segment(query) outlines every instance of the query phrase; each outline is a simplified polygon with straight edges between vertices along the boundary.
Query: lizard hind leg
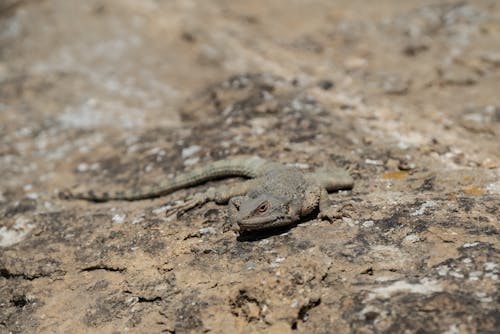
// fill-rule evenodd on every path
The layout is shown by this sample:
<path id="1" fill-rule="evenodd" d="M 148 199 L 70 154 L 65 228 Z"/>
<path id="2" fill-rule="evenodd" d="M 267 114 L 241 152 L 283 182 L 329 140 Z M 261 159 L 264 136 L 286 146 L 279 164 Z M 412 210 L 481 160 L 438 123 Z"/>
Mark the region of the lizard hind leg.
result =
<path id="1" fill-rule="evenodd" d="M 185 201 L 180 203 L 175 204 L 166 210 L 166 215 L 169 216 L 175 213 L 179 214 L 183 214 L 192 209 L 215 199 L 216 195 L 216 190 L 213 188 L 209 188 L 206 192 L 202 193 L 198 193 L 189 198 Z"/>

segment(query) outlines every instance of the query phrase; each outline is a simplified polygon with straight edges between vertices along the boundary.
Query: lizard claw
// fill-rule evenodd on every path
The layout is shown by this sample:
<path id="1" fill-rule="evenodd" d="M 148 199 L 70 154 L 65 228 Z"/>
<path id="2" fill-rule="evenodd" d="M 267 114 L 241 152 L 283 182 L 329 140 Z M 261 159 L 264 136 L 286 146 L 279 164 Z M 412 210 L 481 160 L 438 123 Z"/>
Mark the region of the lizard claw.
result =
<path id="1" fill-rule="evenodd" d="M 230 221 L 226 221 L 222 226 L 222 231 L 225 233 L 231 231 L 235 232 L 235 233 L 239 234 L 240 230 L 240 229 L 239 225 Z"/>

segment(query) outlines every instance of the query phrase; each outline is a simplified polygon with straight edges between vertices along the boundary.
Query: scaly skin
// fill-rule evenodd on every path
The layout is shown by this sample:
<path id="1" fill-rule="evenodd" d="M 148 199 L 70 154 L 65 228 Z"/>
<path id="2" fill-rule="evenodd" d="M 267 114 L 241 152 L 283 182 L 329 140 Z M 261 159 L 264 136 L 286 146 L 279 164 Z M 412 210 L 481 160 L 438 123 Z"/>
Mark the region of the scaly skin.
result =
<path id="1" fill-rule="evenodd" d="M 332 219 L 336 216 L 336 212 L 330 209 L 328 201 L 328 191 L 351 189 L 353 185 L 353 180 L 346 170 L 338 169 L 322 169 L 312 173 L 306 174 L 297 168 L 267 161 L 258 157 L 222 160 L 166 180 L 161 183 L 141 189 L 113 193 L 92 191 L 73 193 L 67 191 L 62 193 L 63 198 L 80 199 L 97 202 L 102 202 L 112 200 L 121 200 L 132 201 L 158 197 L 186 188 L 213 180 L 233 176 L 241 176 L 251 179 L 235 186 L 223 186 L 208 189 L 205 193 L 198 194 L 184 203 L 174 208 L 179 211 L 185 211 L 209 201 L 214 201 L 220 204 L 229 203 L 230 221 L 236 230 L 245 231 L 252 231 L 293 224 L 316 209 L 320 210 L 320 218 Z"/>
<path id="2" fill-rule="evenodd" d="M 105 191 L 99 192 L 92 190 L 75 193 L 68 191 L 61 193 L 62 197 L 70 199 L 81 199 L 96 202 L 103 202 L 115 200 L 130 201 L 134 201 L 159 197 L 172 193 L 180 189 L 188 188 L 209 181 L 227 177 L 238 176 L 250 178 L 255 178 L 259 176 L 267 169 L 270 163 L 263 159 L 255 157 L 244 159 L 235 159 L 221 160 L 179 175 L 154 185 L 144 187 L 139 189 L 135 189 L 110 193 Z"/>

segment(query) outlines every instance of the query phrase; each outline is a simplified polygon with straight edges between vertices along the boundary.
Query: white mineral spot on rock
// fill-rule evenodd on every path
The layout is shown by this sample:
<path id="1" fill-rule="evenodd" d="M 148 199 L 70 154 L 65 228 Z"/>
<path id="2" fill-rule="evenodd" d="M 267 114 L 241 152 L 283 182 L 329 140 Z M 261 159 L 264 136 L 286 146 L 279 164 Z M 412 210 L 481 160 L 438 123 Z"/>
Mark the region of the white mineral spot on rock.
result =
<path id="1" fill-rule="evenodd" d="M 398 147 L 399 148 L 403 150 L 405 150 L 409 148 L 409 145 L 406 143 L 402 141 L 399 141 L 397 145 Z"/>
<path id="2" fill-rule="evenodd" d="M 479 271 L 473 271 L 475 272 L 470 272 L 469 275 L 469 280 L 477 280 L 482 276 L 483 272 Z"/>
<path id="3" fill-rule="evenodd" d="M 224 116 L 228 116 L 233 110 L 233 106 L 231 105 L 230 105 L 225 108 L 224 109 L 222 112 L 222 113 Z"/>
<path id="4" fill-rule="evenodd" d="M 157 215 L 164 214 L 171 208 L 172 208 L 172 205 L 168 204 L 160 207 L 153 210 L 152 211 L 153 214 Z"/>
<path id="5" fill-rule="evenodd" d="M 447 267 L 440 267 L 438 270 L 438 274 L 441 276 L 446 276 L 448 274 L 449 270 L 449 268 Z"/>
<path id="6" fill-rule="evenodd" d="M 486 191 L 490 194 L 492 194 L 496 195 L 500 194 L 500 181 L 496 181 L 498 182 L 489 183 L 486 187 Z"/>
<path id="7" fill-rule="evenodd" d="M 34 225 L 30 224 L 28 219 L 24 217 L 18 217 L 16 220 L 14 225 L 9 228 L 5 226 L 0 227 L 0 247 L 8 247 L 20 242 L 24 239 L 27 235 L 34 227 Z"/>
<path id="8" fill-rule="evenodd" d="M 161 151 L 161 148 L 159 147 L 155 147 L 151 149 L 148 152 L 149 155 L 154 155 Z"/>
<path id="9" fill-rule="evenodd" d="M 55 211 L 56 209 L 55 203 L 47 201 L 44 201 L 43 203 L 43 207 L 44 207 L 46 211 Z"/>
<path id="10" fill-rule="evenodd" d="M 294 163 L 292 164 L 288 164 L 286 165 L 291 166 L 301 169 L 307 169 L 309 168 L 309 164 L 305 163 Z"/>
<path id="11" fill-rule="evenodd" d="M 142 126 L 144 122 L 144 113 L 141 109 L 129 107 L 119 101 L 113 100 L 99 100 L 91 98 L 79 105 L 67 106 L 57 119 L 63 126 L 71 128 L 90 129 L 99 128 L 103 126 L 108 126 L 122 128 L 134 128 Z M 112 80 L 106 84 L 112 83 Z M 121 88 L 115 87 L 119 90 Z"/>
<path id="12" fill-rule="evenodd" d="M 126 302 L 127 305 L 131 306 L 137 303 L 138 301 L 139 303 L 139 298 L 137 297 L 131 297 L 127 299 Z"/>
<path id="13" fill-rule="evenodd" d="M 205 228 L 201 228 L 197 231 L 201 234 L 199 235 L 204 235 L 208 234 L 215 235 L 217 234 L 217 230 L 215 228 L 211 227 L 203 227 Z"/>
<path id="14" fill-rule="evenodd" d="M 293 110 L 298 111 L 302 111 L 300 110 L 304 109 L 304 104 L 300 101 L 296 99 L 295 99 L 291 102 L 291 106 Z"/>
<path id="15" fill-rule="evenodd" d="M 281 263 L 286 259 L 282 257 L 277 257 L 270 265 L 271 269 L 272 268 L 278 267 L 280 263 Z"/>
<path id="16" fill-rule="evenodd" d="M 383 165 L 383 162 L 379 160 L 365 159 L 365 164 L 370 165 Z"/>
<path id="17" fill-rule="evenodd" d="M 257 136 L 261 135 L 265 133 L 265 129 L 261 127 L 256 126 L 251 128 L 251 133 L 256 136 Z"/>
<path id="18" fill-rule="evenodd" d="M 259 246 L 263 246 L 268 244 L 271 242 L 267 239 L 264 239 L 258 242 Z"/>
<path id="19" fill-rule="evenodd" d="M 138 224 L 144 221 L 144 216 L 140 215 L 142 216 L 135 217 L 132 221 L 132 223 L 133 225 Z"/>
<path id="20" fill-rule="evenodd" d="M 184 161 L 184 165 L 186 166 L 190 166 L 195 164 L 198 163 L 199 159 L 199 157 L 193 157 L 195 158 L 191 158 Z"/>
<path id="21" fill-rule="evenodd" d="M 182 149 L 182 154 L 181 152 L 182 158 L 187 158 L 198 152 L 201 148 L 201 147 L 197 145 L 195 145 L 185 148 Z"/>
<path id="22" fill-rule="evenodd" d="M 478 243 L 480 242 L 474 242 L 472 243 L 466 243 L 462 245 L 462 248 L 467 248 L 474 247 L 480 244 Z"/>
<path id="23" fill-rule="evenodd" d="M 39 198 L 39 197 L 38 193 L 29 193 L 25 195 L 27 196 L 26 197 L 30 199 L 35 200 Z"/>
<path id="24" fill-rule="evenodd" d="M 449 326 L 447 331 L 446 331 L 442 334 L 460 334 L 460 332 L 459 327 L 455 324 L 453 324 Z"/>
<path id="25" fill-rule="evenodd" d="M 364 221 L 362 225 L 362 226 L 367 228 L 375 226 L 374 225 L 374 221 L 370 220 L 366 220 L 368 221 Z"/>
<path id="26" fill-rule="evenodd" d="M 424 279 L 419 283 L 409 283 L 405 281 L 398 281 L 388 286 L 374 289 L 367 299 L 370 300 L 377 298 L 388 299 L 394 294 L 401 292 L 406 292 L 420 294 L 430 294 L 436 292 L 440 292 L 443 290 L 441 285 L 436 281 Z"/>
<path id="27" fill-rule="evenodd" d="M 31 135 L 33 131 L 33 128 L 29 127 L 24 127 L 15 132 L 18 138 L 19 137 L 27 137 Z"/>
<path id="28" fill-rule="evenodd" d="M 141 147 L 141 145 L 137 144 L 131 144 L 131 145 L 127 147 L 127 154 L 129 154 L 137 152 Z"/>
<path id="29" fill-rule="evenodd" d="M 487 271 L 491 271 L 495 270 L 495 269 L 497 266 L 497 264 L 493 262 L 485 262 L 484 265 L 485 270 Z"/>
<path id="30" fill-rule="evenodd" d="M 394 281 L 396 276 L 397 275 L 393 275 L 391 276 L 384 276 L 378 277 L 374 280 L 377 282 L 383 282 Z"/>
<path id="31" fill-rule="evenodd" d="M 420 236 L 419 238 L 418 234 L 408 234 L 404 239 L 404 241 L 408 242 L 413 243 L 420 241 Z"/>
<path id="32" fill-rule="evenodd" d="M 428 207 L 429 208 L 435 206 L 435 202 L 433 201 L 427 201 L 423 203 L 420 208 L 410 214 L 411 216 L 415 216 L 422 215 Z"/>
<path id="33" fill-rule="evenodd" d="M 367 319 L 367 315 L 370 314 L 374 313 L 378 314 L 385 313 L 377 307 L 372 305 L 368 305 L 362 309 L 359 313 L 358 316 L 359 320 L 365 321 Z"/>
<path id="34" fill-rule="evenodd" d="M 356 224 L 353 220 L 352 218 L 346 217 L 342 217 L 342 223 L 348 225 L 350 227 L 354 227 Z"/>
<path id="35" fill-rule="evenodd" d="M 270 101 L 274 99 L 274 96 L 272 94 L 265 90 L 264 90 L 260 92 L 262 93 L 261 94 L 264 101 Z"/>
<path id="36" fill-rule="evenodd" d="M 90 149 L 89 147 L 84 145 L 84 146 L 79 147 L 78 150 L 81 153 L 87 153 L 91 150 Z"/>
<path id="37" fill-rule="evenodd" d="M 80 165 L 79 163 L 76 169 L 77 171 L 78 172 L 82 173 L 88 171 L 89 169 L 89 165 L 86 163 L 80 163 Z"/>
<path id="38" fill-rule="evenodd" d="M 254 269 L 254 264 L 250 262 L 246 262 L 243 267 L 244 267 L 244 270 L 250 270 Z"/>
<path id="39" fill-rule="evenodd" d="M 115 214 L 112 218 L 113 223 L 119 224 L 123 224 L 126 216 L 125 214 Z"/>
<path id="40" fill-rule="evenodd" d="M 166 154 L 167 153 L 163 150 L 161 150 L 156 153 L 156 162 L 158 162 L 162 161 L 164 157 Z"/>
<path id="41" fill-rule="evenodd" d="M 489 63 L 492 65 L 496 66 L 500 66 L 500 53 L 496 52 L 483 52 L 480 57 L 482 61 Z"/>
<path id="42" fill-rule="evenodd" d="M 458 272 L 450 272 L 449 275 L 456 278 L 464 278 L 464 275 Z"/>
<path id="43" fill-rule="evenodd" d="M 353 57 L 349 57 L 344 60 L 344 66 L 350 69 L 358 69 L 367 65 L 368 63 L 367 59 L 359 57 L 357 57 L 351 56 Z"/>
<path id="44" fill-rule="evenodd" d="M 486 273 L 485 273 L 484 277 L 487 278 L 491 279 L 495 281 L 498 280 L 498 275 L 492 272 L 488 272 Z"/>
<path id="45" fill-rule="evenodd" d="M 482 124 L 486 123 L 488 120 L 486 115 L 479 113 L 470 113 L 465 115 L 464 114 L 463 119 L 464 121 L 471 122 L 475 123 Z"/>
<path id="46" fill-rule="evenodd" d="M 268 118 L 263 117 L 259 117 L 252 119 L 249 121 L 251 126 L 251 133 L 255 135 L 260 135 L 266 132 L 266 129 L 270 127 L 270 125 L 271 127 L 273 122 Z"/>

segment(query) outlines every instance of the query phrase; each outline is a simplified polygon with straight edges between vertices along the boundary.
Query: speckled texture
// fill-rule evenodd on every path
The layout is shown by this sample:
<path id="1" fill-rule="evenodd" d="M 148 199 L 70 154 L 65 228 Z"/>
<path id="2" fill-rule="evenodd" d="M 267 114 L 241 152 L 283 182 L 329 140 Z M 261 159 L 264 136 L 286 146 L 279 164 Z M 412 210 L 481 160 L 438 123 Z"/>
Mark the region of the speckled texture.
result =
<path id="1" fill-rule="evenodd" d="M 500 138 L 499 56 L 500 6 L 493 0 L 440 3 L 436 1 L 294 1 L 284 7 L 280 1 L 142 1 L 10 0 L 0 3 L 0 302 L 0 333 L 101 332 L 236 333 L 499 333 L 498 295 L 500 178 L 499 146 Z M 354 190 L 329 196 L 344 217 L 331 223 L 311 217 L 292 228 L 241 237 L 222 230 L 227 216 L 226 207 L 210 203 L 178 217 L 164 217 L 171 204 L 213 184 L 179 192 L 169 197 L 135 202 L 92 203 L 60 201 L 56 192 L 73 184 L 113 189 L 136 188 L 187 168 L 239 154 L 254 155 L 311 170 L 329 163 L 348 169 L 355 179 Z"/>

